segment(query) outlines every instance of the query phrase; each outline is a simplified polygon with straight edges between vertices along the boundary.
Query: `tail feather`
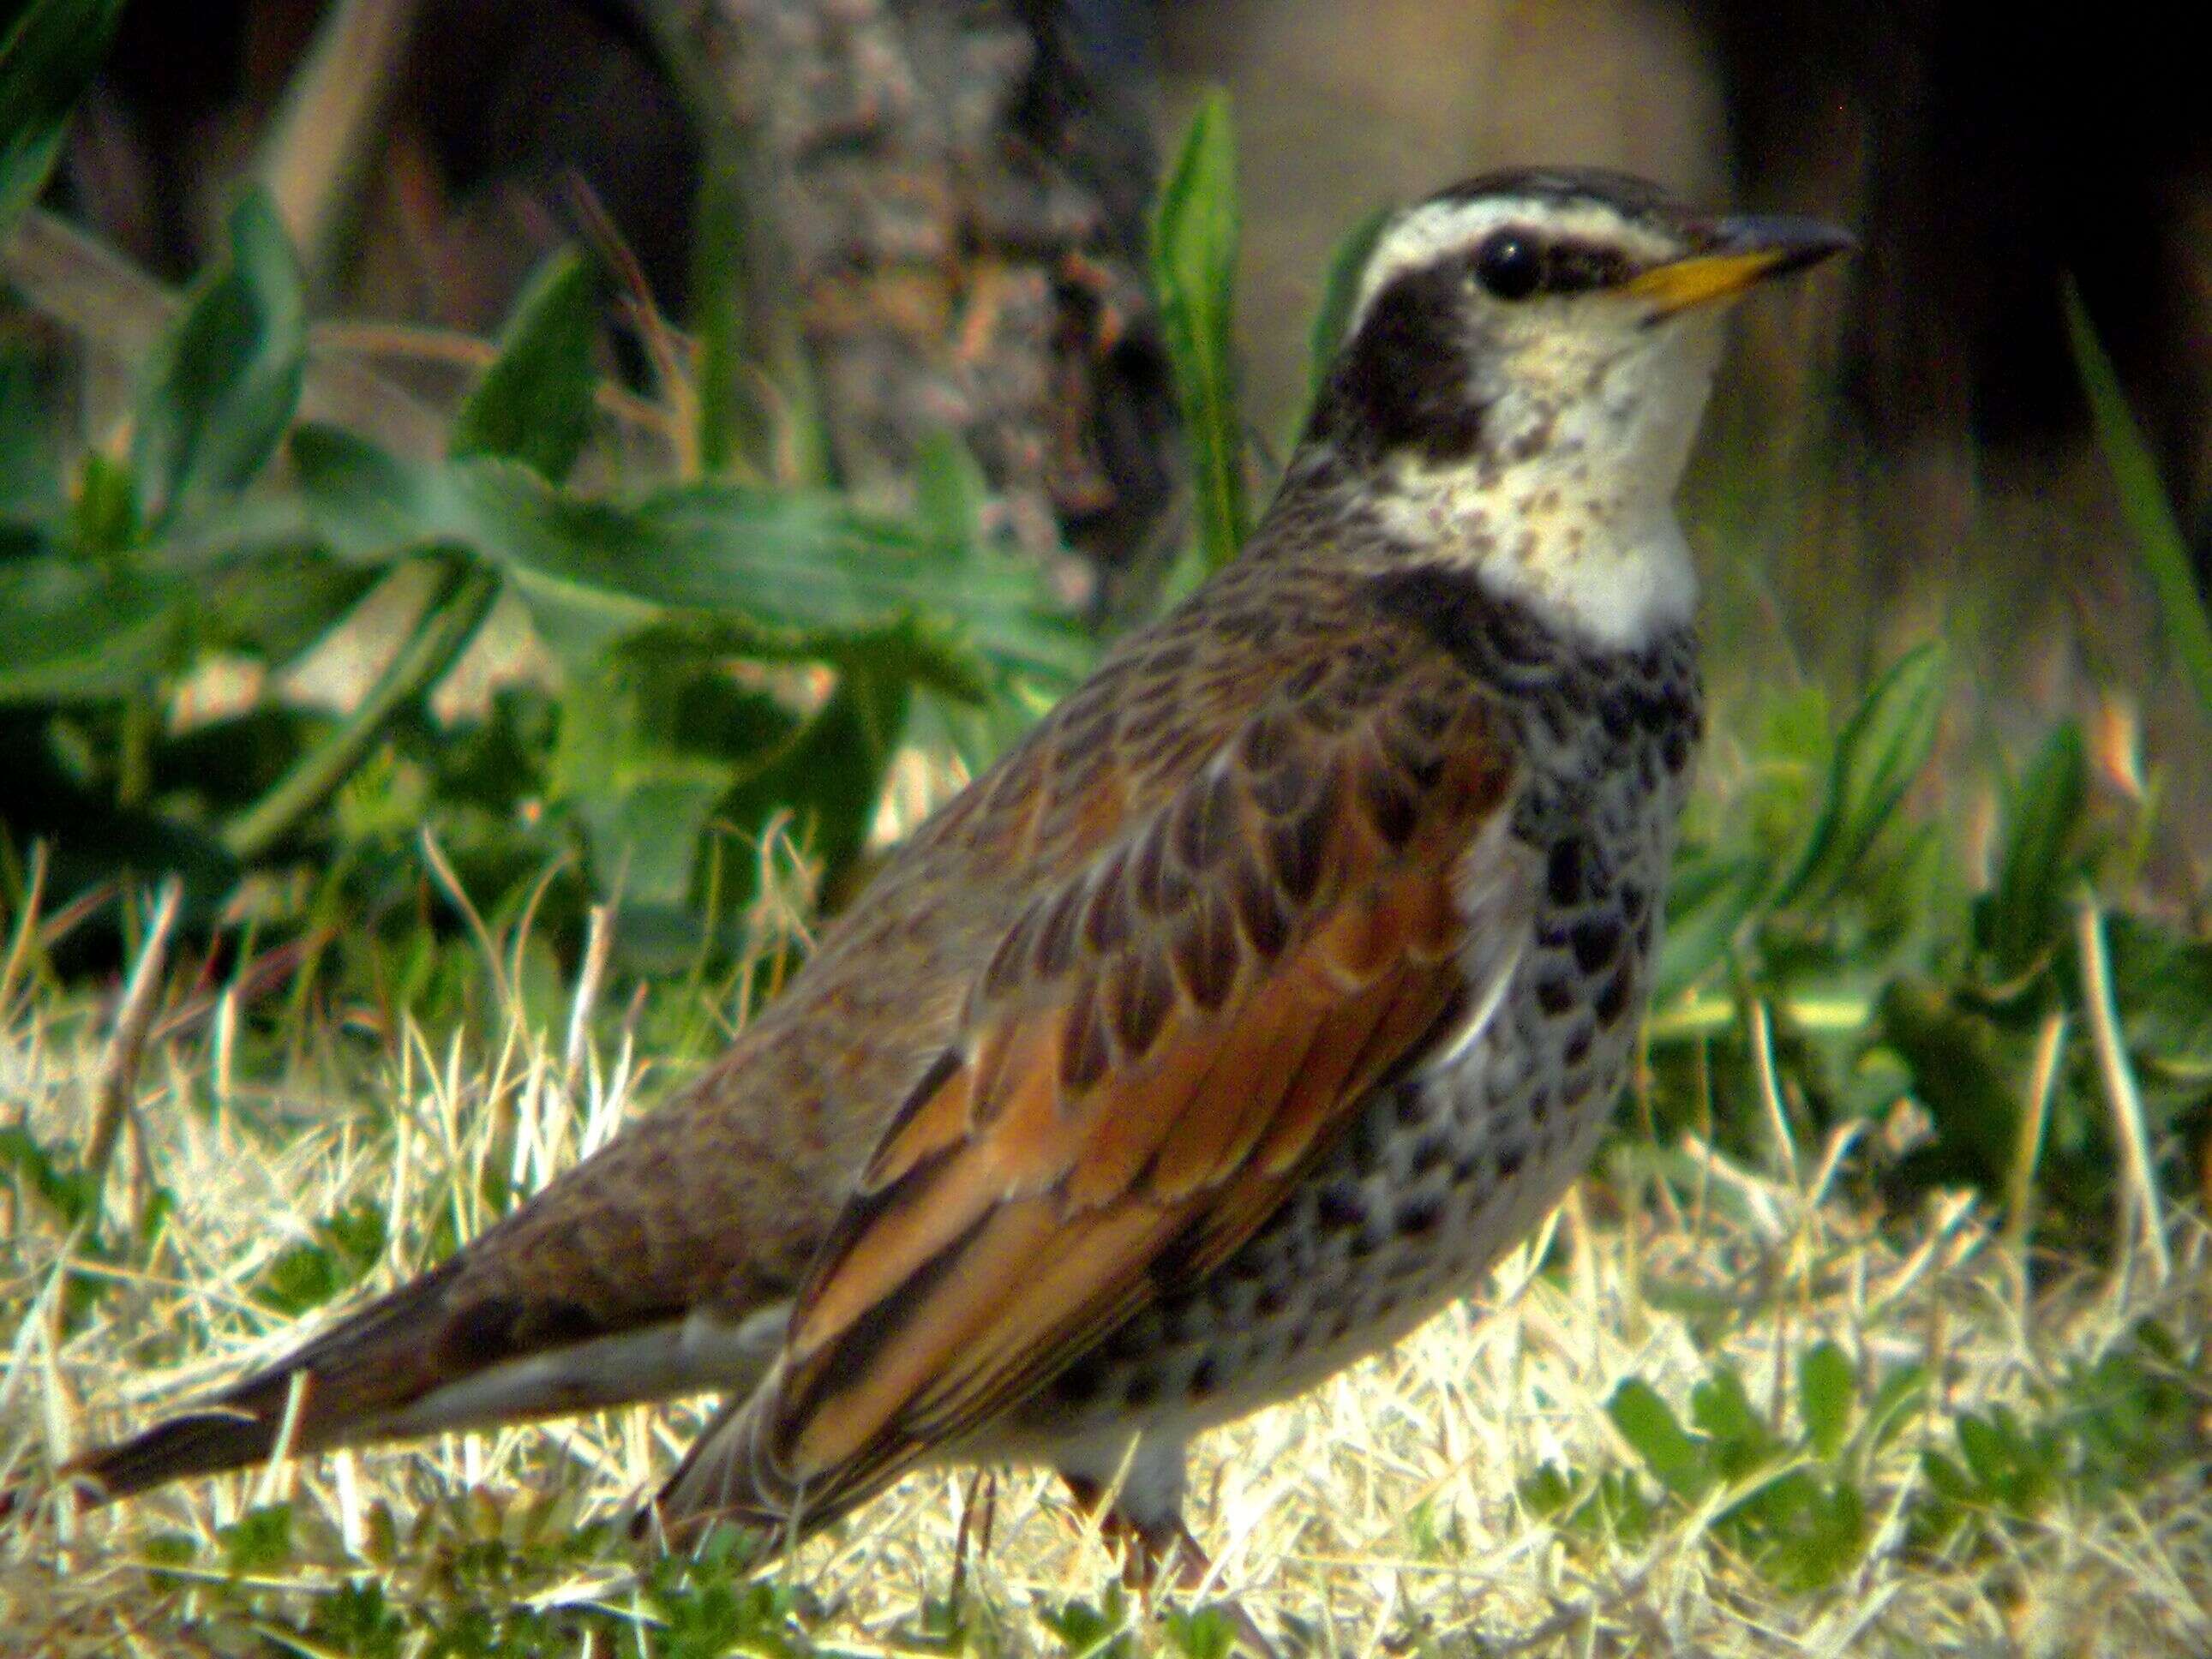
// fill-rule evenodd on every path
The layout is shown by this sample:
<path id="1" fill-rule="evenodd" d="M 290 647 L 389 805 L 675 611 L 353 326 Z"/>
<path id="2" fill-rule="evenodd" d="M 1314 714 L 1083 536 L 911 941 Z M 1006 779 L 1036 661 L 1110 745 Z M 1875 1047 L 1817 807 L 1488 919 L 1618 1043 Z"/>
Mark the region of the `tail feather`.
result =
<path id="1" fill-rule="evenodd" d="M 282 1407 L 274 1416 L 243 1409 L 206 1409 L 171 1419 L 125 1440 L 86 1453 L 64 1466 L 59 1474 L 100 1502 L 123 1498 L 178 1479 L 251 1466 L 269 1457 L 276 1448 L 282 1421 Z"/>
<path id="2" fill-rule="evenodd" d="M 252 1466 L 275 1455 L 291 1413 L 289 1450 L 305 1453 L 345 1444 L 404 1438 L 704 1392 L 747 1393 L 768 1365 L 783 1334 L 788 1307 L 774 1304 L 735 1321 L 708 1311 L 671 1315 L 616 1332 L 581 1332 L 567 1342 L 526 1342 L 456 1359 L 452 1332 L 484 1328 L 484 1304 L 450 1306 L 432 1281 L 396 1291 L 280 1363 L 198 1407 L 119 1443 L 85 1453 L 59 1472 L 99 1501 L 125 1497 L 175 1479 Z M 502 1309 L 503 1328 L 519 1328 Z"/>
<path id="3" fill-rule="evenodd" d="M 176 1479 L 252 1466 L 274 1455 L 291 1412 L 289 1449 L 304 1453 L 365 1437 L 360 1431 L 435 1385 L 435 1353 L 447 1273 L 441 1269 L 380 1299 L 262 1372 L 251 1376 L 193 1408 L 118 1443 L 87 1451 L 58 1471 L 98 1502 L 123 1498 Z M 301 1398 L 293 1408 L 295 1378 Z"/>

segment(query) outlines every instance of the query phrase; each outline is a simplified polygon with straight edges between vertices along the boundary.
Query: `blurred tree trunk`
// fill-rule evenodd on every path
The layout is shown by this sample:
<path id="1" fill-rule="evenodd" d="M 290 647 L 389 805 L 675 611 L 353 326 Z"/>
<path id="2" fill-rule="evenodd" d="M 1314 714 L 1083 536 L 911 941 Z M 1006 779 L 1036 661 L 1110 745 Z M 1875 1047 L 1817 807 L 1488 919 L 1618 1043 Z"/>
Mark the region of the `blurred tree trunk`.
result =
<path id="1" fill-rule="evenodd" d="M 128 8 L 117 52 L 80 125 L 62 191 L 72 213 L 160 276 L 181 282 L 207 258 L 239 174 L 255 163 L 308 204 L 330 257 L 324 291 L 344 311 L 484 334 L 495 329 L 528 271 L 556 245 L 586 238 L 626 264 L 660 310 L 727 349 L 712 367 L 755 417 L 741 447 L 787 476 L 823 472 L 869 492 L 896 492 L 931 434 L 957 433 L 980 461 L 1022 544 L 1043 554 L 1071 544 L 1090 556 L 1104 601 L 1144 594 L 1180 473 L 1171 398 L 1144 285 L 1145 211 L 1156 176 L 1149 10 L 1113 0 L 444 0 L 431 8 L 391 0 L 207 0 L 204 5 Z M 383 363 L 433 401 L 451 401 L 459 384 L 438 362 Z M 378 54 L 349 47 L 348 21 L 387 23 Z"/>
<path id="2" fill-rule="evenodd" d="M 1144 584 L 1177 476 L 1171 395 L 1144 283 L 1145 208 L 1157 170 L 1143 72 L 1100 74 L 1128 44 L 1086 33 L 1082 9 L 978 0 L 670 0 L 652 9 L 656 35 L 689 85 L 696 124 L 707 133 L 709 203 L 718 166 L 733 187 L 733 214 L 702 216 L 693 267 L 695 301 L 707 301 L 716 268 L 734 267 L 744 360 L 805 377 L 775 386 L 787 422 L 813 413 L 830 470 L 863 489 L 909 477 L 918 446 L 937 431 L 958 434 L 1001 493 L 1016 535 L 1041 551 L 1066 539 L 1091 556 L 1114 590 Z"/>

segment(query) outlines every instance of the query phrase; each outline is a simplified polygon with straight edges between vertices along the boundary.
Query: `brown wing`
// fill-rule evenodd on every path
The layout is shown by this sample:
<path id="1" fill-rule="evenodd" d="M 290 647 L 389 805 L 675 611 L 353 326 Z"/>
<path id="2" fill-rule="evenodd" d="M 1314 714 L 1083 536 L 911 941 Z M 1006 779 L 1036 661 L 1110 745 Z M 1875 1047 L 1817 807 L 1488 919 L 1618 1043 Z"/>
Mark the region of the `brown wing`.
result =
<path id="1" fill-rule="evenodd" d="M 1448 664 L 1364 643 L 1281 687 L 1169 799 L 1020 911 L 973 987 L 956 1033 L 891 1123 L 801 1293 L 781 1364 L 726 1437 L 744 1444 L 748 1478 L 701 1482 L 763 1504 L 787 1492 L 815 1520 L 876 1488 L 927 1448 L 956 1439 L 1023 1396 L 1176 1277 L 1203 1273 L 1253 1233 L 1370 1086 L 1471 1012 L 1492 988 L 1469 983 L 1470 927 L 1488 933 L 1506 963 L 1526 897 L 1486 879 L 1485 860 L 1500 865 L 1512 772 L 1486 710 Z M 696 1495 L 678 1475 L 667 1509 L 680 1519 Z"/>
<path id="2" fill-rule="evenodd" d="M 1137 823 L 1159 812 L 1252 716 L 1272 687 L 1297 677 L 1327 704 L 1341 685 L 1372 685 L 1388 647 L 1370 642 L 1381 623 L 1346 577 L 1251 562 L 1225 571 L 1172 617 L 1130 640 L 997 765 L 902 847 L 791 985 L 754 1018 L 719 1063 L 432 1273 L 368 1306 L 297 1352 L 192 1412 L 78 1460 L 72 1472 L 113 1496 L 177 1476 L 265 1459 L 286 1422 L 301 1449 L 707 1389 L 746 1393 L 766 1359 L 750 1334 L 796 1294 L 893 1116 L 933 1061 L 963 1040 L 977 975 L 1027 898 L 1081 874 Z"/>

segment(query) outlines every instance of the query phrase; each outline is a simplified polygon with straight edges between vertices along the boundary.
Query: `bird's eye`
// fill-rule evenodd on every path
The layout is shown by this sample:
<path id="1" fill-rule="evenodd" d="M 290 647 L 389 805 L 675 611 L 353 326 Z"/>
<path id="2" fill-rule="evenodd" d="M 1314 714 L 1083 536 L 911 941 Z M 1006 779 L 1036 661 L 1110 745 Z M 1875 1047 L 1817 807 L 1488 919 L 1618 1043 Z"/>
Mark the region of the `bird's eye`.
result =
<path id="1" fill-rule="evenodd" d="M 1503 230 L 1487 238 L 1476 251 L 1474 267 L 1475 278 L 1490 295 L 1508 301 L 1522 300 L 1534 293 L 1541 284 L 1543 263 L 1540 246 L 1520 233 Z"/>

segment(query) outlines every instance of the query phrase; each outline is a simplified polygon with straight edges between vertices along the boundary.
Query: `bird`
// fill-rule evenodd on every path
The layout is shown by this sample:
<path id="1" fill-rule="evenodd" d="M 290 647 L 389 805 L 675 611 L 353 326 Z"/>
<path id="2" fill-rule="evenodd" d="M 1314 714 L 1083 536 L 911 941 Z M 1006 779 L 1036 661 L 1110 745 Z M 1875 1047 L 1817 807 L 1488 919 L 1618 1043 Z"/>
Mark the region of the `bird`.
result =
<path id="1" fill-rule="evenodd" d="M 1200 1431 L 1304 1390 L 1425 1322 L 1536 1226 L 1589 1160 L 1630 1066 L 1652 971 L 1676 829 L 1703 729 L 1692 561 L 1673 501 L 1720 359 L 1730 301 L 1853 245 L 1814 219 L 1706 213 L 1637 178 L 1589 169 L 1515 168 L 1448 187 L 1390 219 L 1361 270 L 1340 346 L 1274 495 L 1240 554 L 1160 618 L 1115 643 L 1091 675 L 898 847 L 777 996 L 691 1081 L 449 1257 L 202 1404 L 63 1465 L 59 1480 L 94 1502 L 290 1455 L 703 1393 L 722 1403 L 640 1517 L 672 1542 L 723 1522 L 796 1540 L 928 1464 L 1042 1463 L 1145 1563 L 1198 1549 L 1182 1517 L 1187 1447 Z"/>

